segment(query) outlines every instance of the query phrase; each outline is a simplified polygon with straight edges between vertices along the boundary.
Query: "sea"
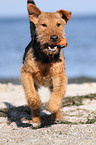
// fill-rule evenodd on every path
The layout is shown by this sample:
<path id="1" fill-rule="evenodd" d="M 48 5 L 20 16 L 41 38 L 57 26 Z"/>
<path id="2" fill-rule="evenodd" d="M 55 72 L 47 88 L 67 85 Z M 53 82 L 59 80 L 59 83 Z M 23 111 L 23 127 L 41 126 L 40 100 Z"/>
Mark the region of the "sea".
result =
<path id="1" fill-rule="evenodd" d="M 96 78 L 96 16 L 90 15 L 92 16 L 76 16 L 72 17 L 71 21 L 68 22 L 65 29 L 66 37 L 68 43 L 67 47 L 63 49 L 66 65 L 66 73 L 68 77 L 68 78 L 85 77 Z M 28 17 L 19 17 L 17 18 L 0 18 L 0 79 L 16 78 L 20 78 L 20 68 L 22 65 L 23 59 L 22 61 L 24 51 L 26 46 L 27 46 L 31 39 L 30 34 L 29 24 L 29 20 Z"/>

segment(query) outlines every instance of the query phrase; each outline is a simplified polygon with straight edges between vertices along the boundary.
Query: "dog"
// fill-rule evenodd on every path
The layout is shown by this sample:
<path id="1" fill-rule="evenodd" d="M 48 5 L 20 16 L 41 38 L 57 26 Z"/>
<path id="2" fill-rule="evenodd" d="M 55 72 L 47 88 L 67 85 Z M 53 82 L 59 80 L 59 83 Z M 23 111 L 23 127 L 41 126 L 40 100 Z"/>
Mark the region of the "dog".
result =
<path id="1" fill-rule="evenodd" d="M 32 111 L 32 123 L 42 124 L 41 123 L 41 117 L 40 113 L 41 101 L 38 93 L 38 89 L 40 86 L 44 86 L 49 88 L 51 92 L 50 99 L 48 103 L 48 107 L 51 114 L 52 118 L 55 118 L 55 120 L 60 119 L 58 120 L 62 119 L 61 111 L 60 110 L 62 102 L 62 100 L 66 92 L 67 80 L 67 78 L 65 70 L 65 62 L 63 53 L 63 49 L 60 48 L 59 42 L 63 39 L 65 38 L 65 26 L 67 22 L 67 21 L 71 19 L 72 14 L 70 11 L 64 10 L 59 10 L 53 13 L 51 12 L 43 12 L 35 5 L 34 1 L 30 0 L 28 0 L 28 9 L 30 24 L 31 39 L 32 39 L 28 46 L 26 47 L 25 52 L 23 59 L 23 65 L 21 68 L 21 81 L 25 91 L 26 97 L 28 104 Z"/>

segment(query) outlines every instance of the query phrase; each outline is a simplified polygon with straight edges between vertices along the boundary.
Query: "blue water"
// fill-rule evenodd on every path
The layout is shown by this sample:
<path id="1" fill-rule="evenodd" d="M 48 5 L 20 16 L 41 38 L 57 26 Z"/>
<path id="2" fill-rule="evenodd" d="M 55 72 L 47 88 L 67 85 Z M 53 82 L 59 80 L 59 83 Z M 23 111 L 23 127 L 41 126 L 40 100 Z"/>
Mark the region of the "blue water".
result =
<path id="1" fill-rule="evenodd" d="M 83 76 L 96 78 L 96 16 L 89 16 L 85 17 L 73 17 L 71 21 L 66 25 L 66 34 L 67 42 L 70 44 L 64 50 L 64 54 L 66 62 L 66 72 L 68 77 L 70 78 Z M 29 22 L 28 18 L 17 18 L 15 19 L 0 19 L 0 78 L 16 78 L 20 77 L 20 72 L 19 70 L 22 65 L 22 61 L 24 50 L 27 45 L 30 41 L 30 37 Z"/>

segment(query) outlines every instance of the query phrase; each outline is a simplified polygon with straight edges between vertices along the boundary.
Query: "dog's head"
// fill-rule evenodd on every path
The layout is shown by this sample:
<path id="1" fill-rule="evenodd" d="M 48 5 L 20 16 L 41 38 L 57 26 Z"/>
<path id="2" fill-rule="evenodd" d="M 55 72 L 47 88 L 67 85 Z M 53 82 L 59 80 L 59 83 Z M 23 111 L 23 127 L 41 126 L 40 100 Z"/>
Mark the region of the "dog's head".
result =
<path id="1" fill-rule="evenodd" d="M 60 48 L 58 46 L 59 42 L 63 39 L 65 38 L 65 26 L 67 22 L 67 21 L 71 19 L 71 15 L 72 15 L 70 11 L 64 10 L 60 10 L 55 13 L 47 12 L 43 13 L 45 12 L 40 11 L 40 9 L 36 7 L 36 6 L 32 4 L 28 4 L 28 9 L 30 22 L 34 23 L 35 25 L 35 34 L 37 42 L 40 43 L 41 48 L 40 48 L 44 54 L 50 55 L 51 57 L 53 56 L 54 58 L 54 55 L 59 53 L 60 52 Z"/>

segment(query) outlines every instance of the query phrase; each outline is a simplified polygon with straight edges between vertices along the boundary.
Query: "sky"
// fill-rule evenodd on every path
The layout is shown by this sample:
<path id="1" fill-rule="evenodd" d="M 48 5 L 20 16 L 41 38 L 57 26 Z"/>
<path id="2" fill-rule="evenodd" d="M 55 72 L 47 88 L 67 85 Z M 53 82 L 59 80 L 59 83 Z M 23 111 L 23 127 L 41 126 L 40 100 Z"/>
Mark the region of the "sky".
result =
<path id="1" fill-rule="evenodd" d="M 89 15 L 96 14 L 96 0 L 35 0 L 36 5 L 40 8 L 39 9 L 45 12 L 47 11 L 52 12 L 52 11 L 54 12 L 60 9 L 63 9 L 72 11 L 73 15 Z M 10 17 L 27 16 L 27 0 L 0 0 L 0 17 Z"/>

